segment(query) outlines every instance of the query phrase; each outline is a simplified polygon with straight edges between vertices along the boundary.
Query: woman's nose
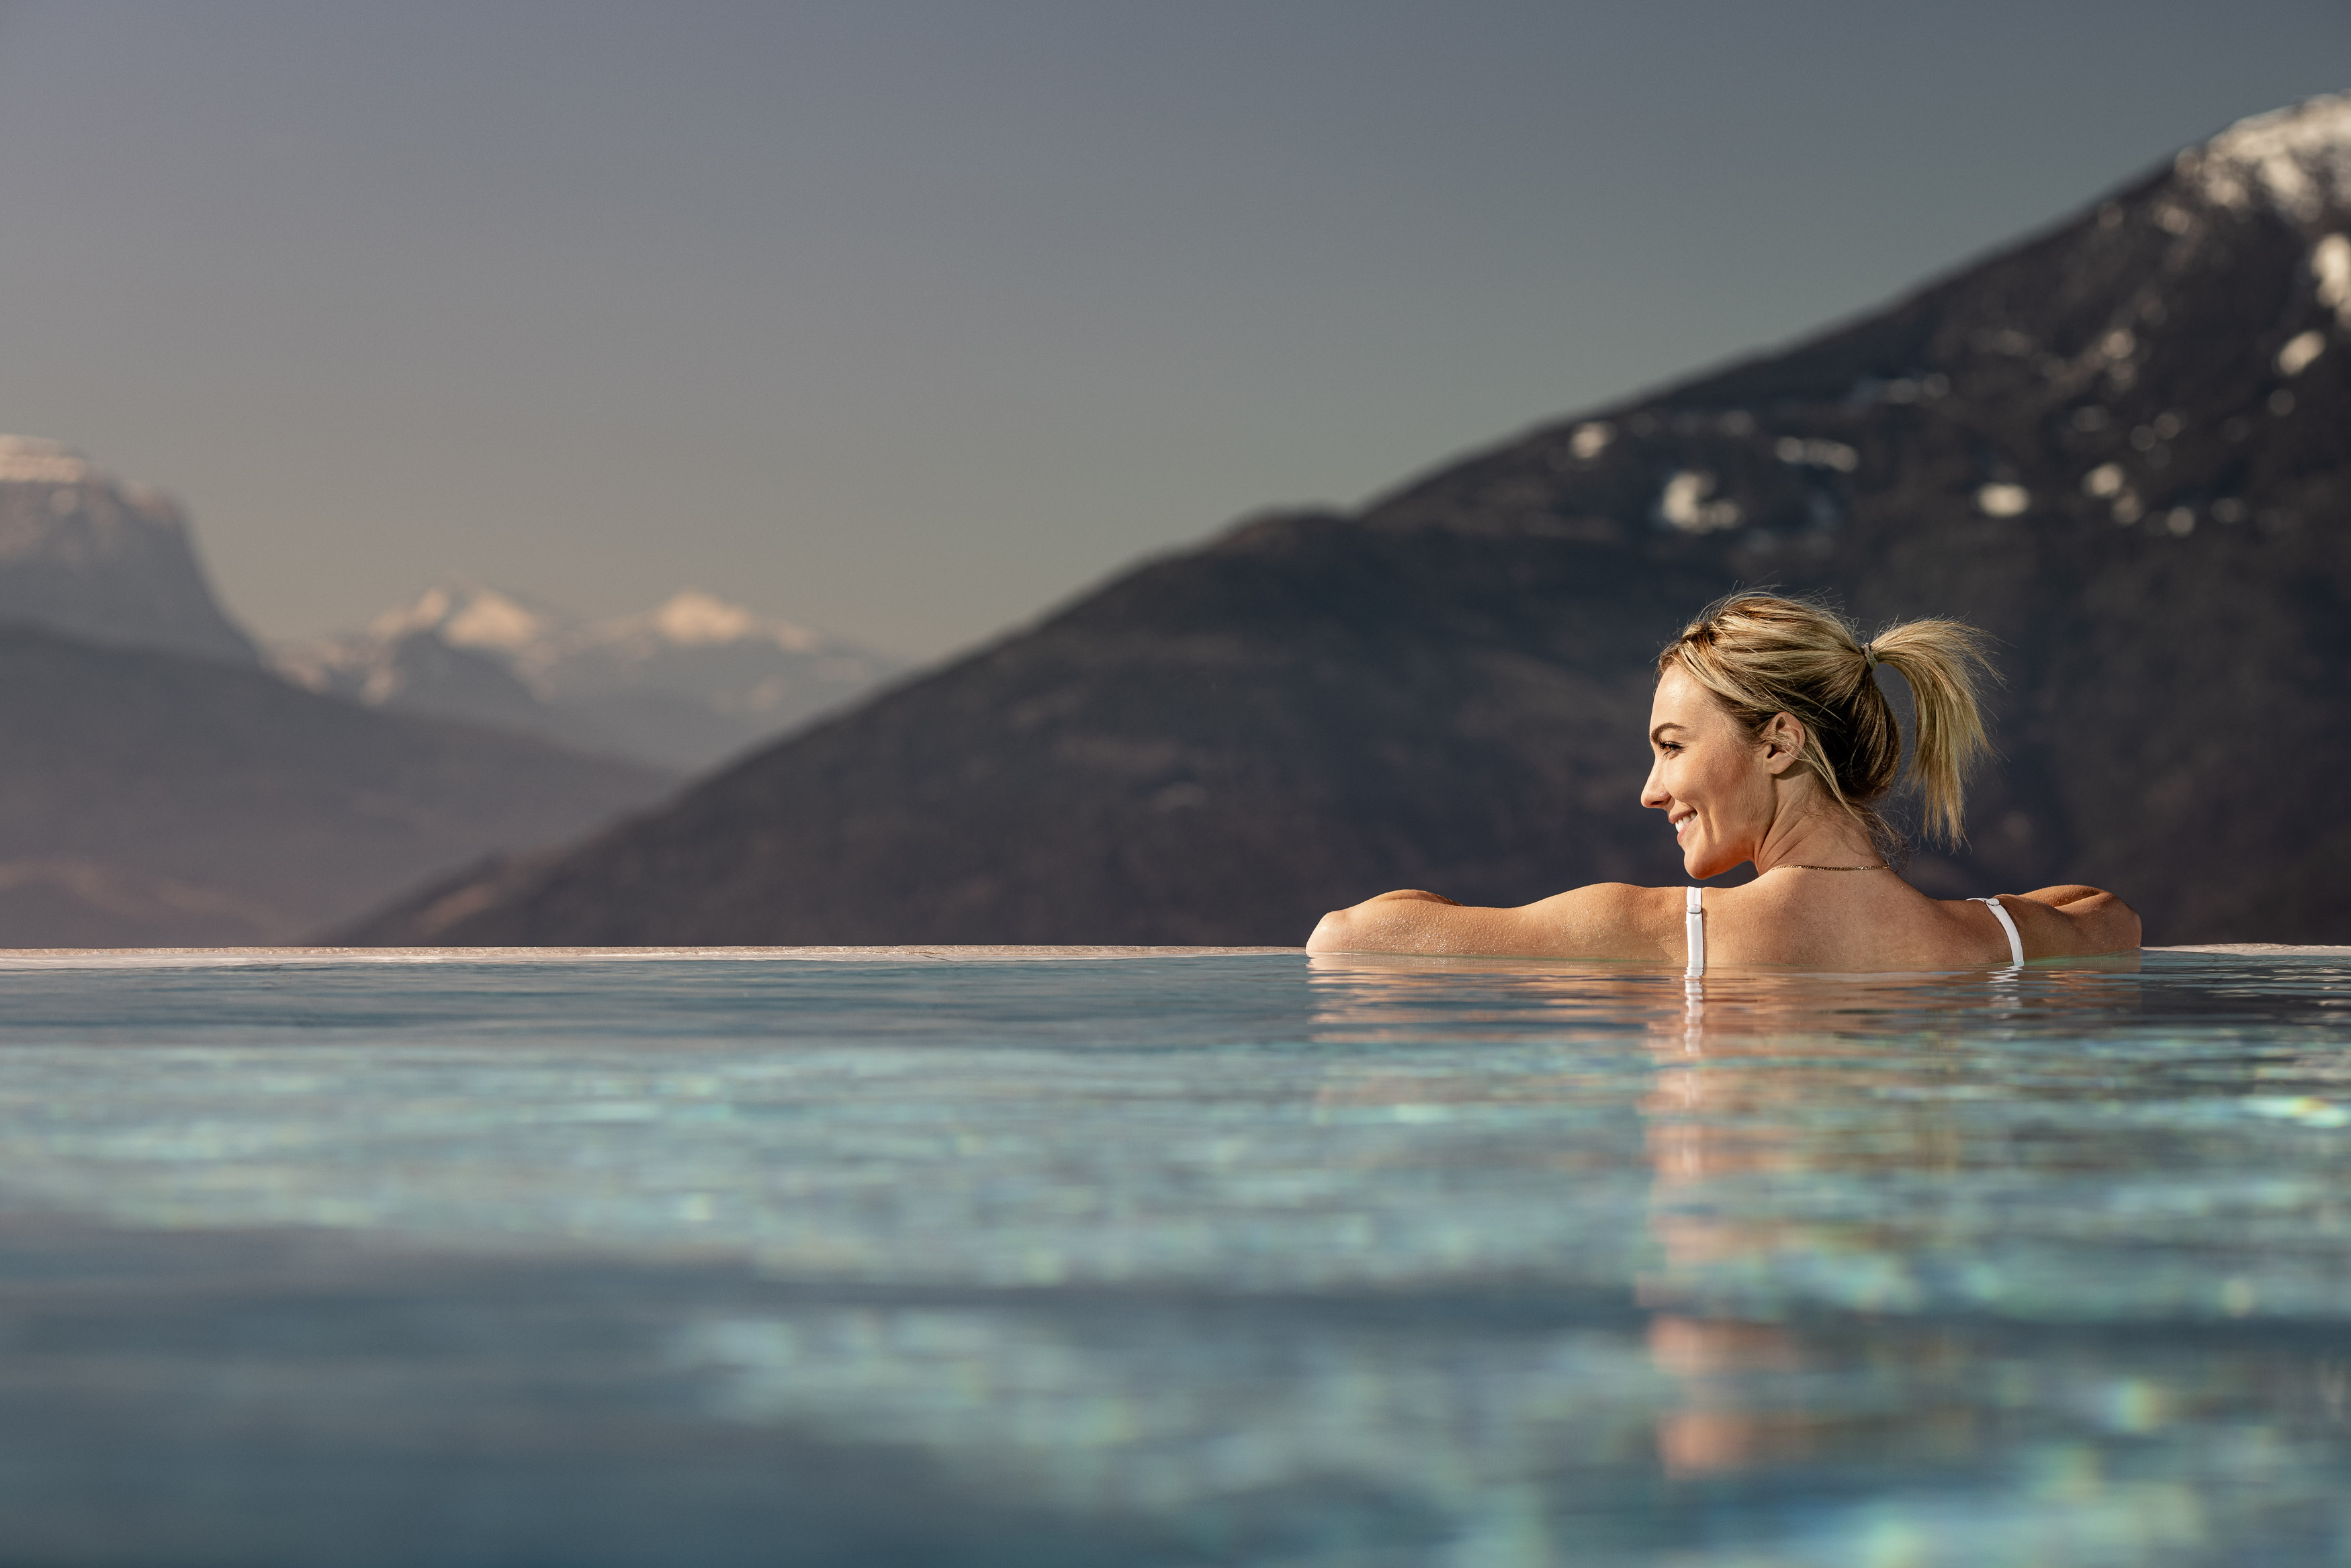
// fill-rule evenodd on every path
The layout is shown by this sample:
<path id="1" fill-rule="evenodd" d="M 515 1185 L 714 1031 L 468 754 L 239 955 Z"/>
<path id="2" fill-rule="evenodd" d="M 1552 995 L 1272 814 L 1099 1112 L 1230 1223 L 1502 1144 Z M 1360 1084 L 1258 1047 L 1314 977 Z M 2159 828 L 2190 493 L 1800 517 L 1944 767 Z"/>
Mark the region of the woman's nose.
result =
<path id="1" fill-rule="evenodd" d="M 1645 782 L 1640 797 L 1641 805 L 1647 808 L 1662 809 L 1668 804 L 1670 797 L 1659 783 L 1655 763 Z"/>

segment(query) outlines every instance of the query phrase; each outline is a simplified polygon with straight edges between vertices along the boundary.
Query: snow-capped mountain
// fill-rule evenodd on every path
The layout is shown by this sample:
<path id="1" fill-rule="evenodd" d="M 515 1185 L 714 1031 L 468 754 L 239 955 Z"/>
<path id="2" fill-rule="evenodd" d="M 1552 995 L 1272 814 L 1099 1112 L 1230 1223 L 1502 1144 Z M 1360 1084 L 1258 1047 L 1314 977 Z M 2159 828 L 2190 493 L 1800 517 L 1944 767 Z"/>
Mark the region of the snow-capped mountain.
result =
<path id="1" fill-rule="evenodd" d="M 0 434 L 0 621 L 28 622 L 99 643 L 153 649 L 250 666 L 259 658 L 254 645 L 223 611 L 205 579 L 185 518 L 173 500 L 157 490 L 119 482 L 83 455 L 57 441 Z"/>
<path id="2" fill-rule="evenodd" d="M 272 652 L 278 670 L 298 684 L 366 703 L 536 732 L 569 743 L 691 771 L 700 768 L 847 701 L 903 668 L 888 656 L 694 590 L 680 591 L 647 611 L 600 620 L 587 619 L 517 593 L 451 577 L 377 618 L 362 632 L 281 645 Z"/>

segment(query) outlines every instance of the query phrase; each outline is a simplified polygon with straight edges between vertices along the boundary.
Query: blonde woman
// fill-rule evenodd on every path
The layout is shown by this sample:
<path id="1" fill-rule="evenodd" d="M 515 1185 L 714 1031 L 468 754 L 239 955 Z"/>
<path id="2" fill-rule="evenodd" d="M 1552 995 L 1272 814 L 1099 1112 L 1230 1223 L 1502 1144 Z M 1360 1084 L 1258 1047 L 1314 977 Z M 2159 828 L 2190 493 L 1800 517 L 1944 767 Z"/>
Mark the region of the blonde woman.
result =
<path id="1" fill-rule="evenodd" d="M 2095 888 L 2068 885 L 1981 899 L 1936 900 L 1907 885 L 1893 867 L 1898 839 L 1874 806 L 1897 781 L 1902 735 L 1874 670 L 1890 667 L 1909 682 L 1918 720 L 1912 771 L 1929 835 L 1950 844 L 1960 838 L 1964 773 L 1986 746 L 1974 681 L 1985 663 L 1981 633 L 1949 619 L 1899 623 L 1865 643 L 1846 619 L 1813 603 L 1745 593 L 1710 606 L 1661 654 L 1649 737 L 1654 760 L 1641 802 L 1665 815 L 1692 879 L 1710 878 L 1751 860 L 1756 879 L 1729 889 L 1589 885 L 1516 909 L 1470 908 L 1426 890 L 1396 890 L 1324 917 L 1308 941 L 1310 951 L 1577 957 L 1680 962 L 1693 975 L 1713 965 L 1775 965 L 1840 971 L 1919 971 L 2012 966 L 2035 958 L 2131 951 L 2140 944 L 2140 920 L 2117 897 Z"/>

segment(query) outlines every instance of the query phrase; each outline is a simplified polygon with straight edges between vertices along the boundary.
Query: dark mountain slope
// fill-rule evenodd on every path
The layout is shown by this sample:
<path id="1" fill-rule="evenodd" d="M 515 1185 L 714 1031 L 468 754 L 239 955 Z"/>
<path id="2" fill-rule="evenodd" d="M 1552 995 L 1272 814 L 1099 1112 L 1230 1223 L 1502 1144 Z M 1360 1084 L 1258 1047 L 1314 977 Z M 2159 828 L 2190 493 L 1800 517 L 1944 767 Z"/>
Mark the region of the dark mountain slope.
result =
<path id="1" fill-rule="evenodd" d="M 1357 518 L 1273 518 L 1133 574 L 1025 634 L 720 774 L 657 814 L 558 856 L 434 889 L 365 926 L 370 939 L 487 941 L 1295 941 L 1321 909 L 1393 885 L 1431 885 L 1471 900 L 1517 900 L 1590 879 L 1677 880 L 1669 835 L 1637 807 L 1650 656 L 1698 604 L 1734 584 L 1766 582 L 1835 594 L 1864 618 L 1956 613 L 2003 639 L 2002 764 L 1980 784 L 1970 852 L 1915 867 L 1923 885 L 1956 893 L 2082 879 L 2118 888 L 2145 909 L 2150 940 L 2351 940 L 2351 836 L 2326 811 L 2351 757 L 2351 99 L 2250 120 L 2085 215 L 1863 321 L 1599 417 L 1544 429 L 1418 482 Z"/>
<path id="2" fill-rule="evenodd" d="M 267 674 L 198 659 L 80 644 L 43 629 L 0 626 L 0 946 L 175 945 L 288 940 L 372 905 L 401 887 L 496 849 L 548 844 L 657 798 L 669 782 L 655 772 L 471 726 L 380 713 L 298 690 Z"/>

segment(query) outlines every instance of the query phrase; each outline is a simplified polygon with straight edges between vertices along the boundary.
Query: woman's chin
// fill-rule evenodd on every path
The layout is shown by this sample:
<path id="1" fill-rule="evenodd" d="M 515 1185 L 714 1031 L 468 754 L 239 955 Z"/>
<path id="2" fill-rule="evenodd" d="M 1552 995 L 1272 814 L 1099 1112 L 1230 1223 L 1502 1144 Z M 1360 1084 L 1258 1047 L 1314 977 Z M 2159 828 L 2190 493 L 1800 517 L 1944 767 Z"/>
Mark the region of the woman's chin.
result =
<path id="1" fill-rule="evenodd" d="M 1733 869 L 1740 861 L 1727 858 L 1719 853 L 1709 853 L 1701 846 L 1691 846 L 1684 855 L 1685 872 L 1692 881 L 1703 881 Z"/>

